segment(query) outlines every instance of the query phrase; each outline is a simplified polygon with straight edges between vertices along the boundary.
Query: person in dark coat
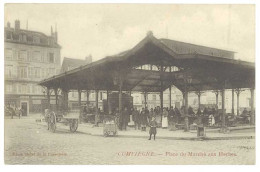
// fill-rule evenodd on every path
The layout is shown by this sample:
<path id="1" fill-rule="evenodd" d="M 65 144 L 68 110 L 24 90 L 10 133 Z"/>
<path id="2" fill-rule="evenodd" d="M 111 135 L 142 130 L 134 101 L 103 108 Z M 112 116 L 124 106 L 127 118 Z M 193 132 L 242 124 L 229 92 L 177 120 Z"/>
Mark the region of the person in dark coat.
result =
<path id="1" fill-rule="evenodd" d="M 192 107 L 190 106 L 189 105 L 188 111 L 188 115 L 192 116 L 196 115 L 195 114 Z"/>
<path id="2" fill-rule="evenodd" d="M 139 129 L 140 127 L 140 121 L 139 112 L 136 107 L 135 107 L 132 114 L 133 114 L 133 119 L 135 127 L 135 129 Z"/>
<path id="3" fill-rule="evenodd" d="M 168 119 L 169 119 L 168 123 L 169 121 L 169 126 L 170 130 L 174 130 L 175 129 L 176 117 L 175 112 L 172 106 L 171 106 L 168 115 L 169 113 Z"/>
<path id="4" fill-rule="evenodd" d="M 122 113 L 122 122 L 121 120 L 122 124 L 122 130 L 126 130 L 127 125 L 129 121 L 129 112 L 126 106 L 124 110 Z"/>
<path id="5" fill-rule="evenodd" d="M 141 131 L 146 131 L 147 120 L 147 116 L 144 108 L 142 108 L 141 115 Z"/>
<path id="6" fill-rule="evenodd" d="M 154 135 L 154 141 L 157 133 L 156 126 L 157 128 L 157 123 L 154 116 L 153 118 L 152 116 L 152 118 L 149 124 L 150 128 L 149 135 L 150 133 L 150 136 L 148 140 L 151 140 L 152 135 Z"/>
<path id="7" fill-rule="evenodd" d="M 175 113 L 177 120 L 176 118 L 177 123 L 180 123 L 181 118 L 181 114 L 178 108 L 176 106 L 174 109 Z"/>

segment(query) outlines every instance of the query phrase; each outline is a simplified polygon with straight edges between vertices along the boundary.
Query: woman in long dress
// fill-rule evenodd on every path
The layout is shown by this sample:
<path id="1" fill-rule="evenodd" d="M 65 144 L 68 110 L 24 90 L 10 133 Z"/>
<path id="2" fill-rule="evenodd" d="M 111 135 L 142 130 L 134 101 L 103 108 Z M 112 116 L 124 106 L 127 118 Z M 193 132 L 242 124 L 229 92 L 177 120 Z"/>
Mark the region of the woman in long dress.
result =
<path id="1" fill-rule="evenodd" d="M 162 120 L 162 127 L 163 129 L 168 128 L 168 110 L 167 112 L 166 108 L 163 109 Z"/>

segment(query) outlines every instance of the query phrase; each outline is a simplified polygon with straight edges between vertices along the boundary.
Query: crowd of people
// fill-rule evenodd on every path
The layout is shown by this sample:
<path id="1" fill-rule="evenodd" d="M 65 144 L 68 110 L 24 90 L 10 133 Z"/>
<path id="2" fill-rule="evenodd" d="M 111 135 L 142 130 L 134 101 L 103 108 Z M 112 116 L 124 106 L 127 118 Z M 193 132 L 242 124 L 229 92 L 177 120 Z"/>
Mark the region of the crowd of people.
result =
<path id="1" fill-rule="evenodd" d="M 164 129 L 174 129 L 176 124 L 179 124 L 184 122 L 184 118 L 185 114 L 184 107 L 181 107 L 179 110 L 176 106 L 175 108 L 171 107 L 170 108 L 166 107 L 165 106 L 162 110 L 158 105 L 158 107 L 152 108 L 150 110 L 146 107 L 139 110 L 136 108 L 132 108 L 129 110 L 126 106 L 120 115 L 117 108 L 114 113 L 114 114 L 117 118 L 117 120 L 118 126 L 120 130 L 126 130 L 127 125 L 128 126 L 132 126 L 136 129 L 138 129 L 142 131 L 146 131 L 147 125 L 148 127 L 150 123 L 154 117 L 154 119 L 158 125 Z M 216 122 L 215 118 L 217 118 L 217 114 L 215 108 L 210 109 L 206 107 L 205 109 L 204 107 L 203 113 L 199 108 L 196 113 L 193 111 L 192 107 L 188 107 L 188 115 L 192 118 L 191 123 L 195 122 L 199 123 L 199 119 L 195 119 L 200 117 L 204 117 L 211 118 L 210 122 L 213 124 Z M 200 123 L 206 123 L 209 121 L 203 121 L 204 119 L 202 118 L 201 119 Z"/>

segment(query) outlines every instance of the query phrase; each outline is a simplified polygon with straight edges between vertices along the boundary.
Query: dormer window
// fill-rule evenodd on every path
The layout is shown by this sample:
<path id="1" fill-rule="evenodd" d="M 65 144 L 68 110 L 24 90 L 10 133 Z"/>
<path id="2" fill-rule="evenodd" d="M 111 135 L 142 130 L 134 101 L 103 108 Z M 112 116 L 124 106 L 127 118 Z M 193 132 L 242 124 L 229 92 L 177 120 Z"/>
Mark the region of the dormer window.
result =
<path id="1" fill-rule="evenodd" d="M 23 42 L 27 42 L 27 38 L 26 35 L 23 35 Z"/>
<path id="2" fill-rule="evenodd" d="M 38 43 L 36 44 L 40 43 L 40 38 L 36 36 L 33 36 L 33 43 Z"/>

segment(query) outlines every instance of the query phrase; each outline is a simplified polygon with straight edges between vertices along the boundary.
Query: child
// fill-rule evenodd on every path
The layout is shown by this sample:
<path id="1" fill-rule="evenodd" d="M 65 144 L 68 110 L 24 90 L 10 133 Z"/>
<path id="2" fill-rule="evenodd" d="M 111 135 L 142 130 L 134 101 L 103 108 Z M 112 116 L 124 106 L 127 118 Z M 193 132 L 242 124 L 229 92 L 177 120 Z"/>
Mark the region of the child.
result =
<path id="1" fill-rule="evenodd" d="M 150 136 L 148 140 L 151 140 L 151 136 L 154 135 L 154 141 L 155 139 L 155 138 L 157 131 L 156 132 L 157 122 L 155 121 L 155 117 L 152 117 L 152 119 L 149 124 L 150 126 L 150 131 L 149 132 Z"/>

